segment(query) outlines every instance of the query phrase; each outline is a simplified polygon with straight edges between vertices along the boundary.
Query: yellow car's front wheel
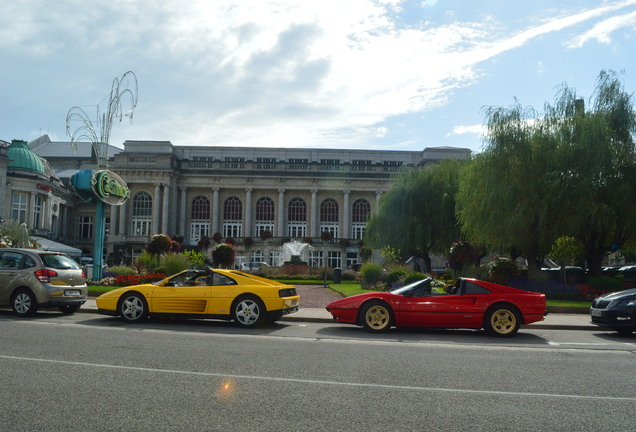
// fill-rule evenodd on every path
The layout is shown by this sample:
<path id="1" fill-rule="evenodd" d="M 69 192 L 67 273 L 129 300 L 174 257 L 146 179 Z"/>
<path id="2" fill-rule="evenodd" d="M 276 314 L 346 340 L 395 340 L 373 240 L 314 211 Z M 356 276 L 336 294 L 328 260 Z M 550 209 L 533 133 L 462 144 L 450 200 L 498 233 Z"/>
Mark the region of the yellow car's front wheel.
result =
<path id="1" fill-rule="evenodd" d="M 364 305 L 361 311 L 361 319 L 363 328 L 368 331 L 373 332 L 385 332 L 391 327 L 393 319 L 392 310 L 389 305 L 381 301 L 373 301 Z"/>
<path id="2" fill-rule="evenodd" d="M 119 314 L 122 320 L 129 323 L 135 323 L 146 319 L 148 315 L 148 307 L 145 298 L 140 293 L 133 292 L 122 295 L 118 306 Z"/>
<path id="3" fill-rule="evenodd" d="M 499 337 L 507 337 L 514 336 L 519 329 L 521 322 L 519 313 L 515 307 L 507 305 L 502 305 L 500 306 L 495 306 L 488 310 L 486 314 L 484 326 L 486 331 L 491 335 Z"/>

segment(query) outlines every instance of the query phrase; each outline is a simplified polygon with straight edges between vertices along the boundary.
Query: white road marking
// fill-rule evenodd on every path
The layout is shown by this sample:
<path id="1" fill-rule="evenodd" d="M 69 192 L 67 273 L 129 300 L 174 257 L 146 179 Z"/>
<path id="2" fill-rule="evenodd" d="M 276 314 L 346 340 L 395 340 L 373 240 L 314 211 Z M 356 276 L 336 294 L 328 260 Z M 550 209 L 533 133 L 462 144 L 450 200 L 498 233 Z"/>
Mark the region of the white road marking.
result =
<path id="1" fill-rule="evenodd" d="M 12 361 L 25 361 L 29 362 L 88 367 L 106 369 L 113 369 L 148 372 L 162 374 L 176 374 L 222 378 L 297 383 L 333 386 L 375 388 L 394 390 L 416 391 L 487 395 L 555 398 L 564 399 L 596 400 L 636 402 L 636 397 L 591 396 L 587 395 L 559 394 L 523 392 L 489 391 L 487 390 L 453 389 L 434 387 L 428 387 L 393 385 L 368 383 L 344 382 L 276 377 L 252 375 L 240 375 L 170 369 L 163 369 L 93 363 L 24 357 L 0 355 L 0 359 Z"/>

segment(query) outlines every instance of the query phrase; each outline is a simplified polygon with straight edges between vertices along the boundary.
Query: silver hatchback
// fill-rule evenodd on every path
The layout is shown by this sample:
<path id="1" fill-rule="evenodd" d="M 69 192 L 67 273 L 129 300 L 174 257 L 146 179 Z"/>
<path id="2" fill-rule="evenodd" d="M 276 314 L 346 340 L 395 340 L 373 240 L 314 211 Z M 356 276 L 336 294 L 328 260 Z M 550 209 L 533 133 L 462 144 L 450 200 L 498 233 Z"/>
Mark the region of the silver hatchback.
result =
<path id="1" fill-rule="evenodd" d="M 85 275 L 78 263 L 63 253 L 31 249 L 11 248 L 2 248 L 0 252 L 0 305 L 10 306 L 18 316 L 27 316 L 34 315 L 40 307 L 55 307 L 65 314 L 71 314 L 75 312 L 87 301 L 87 288 Z"/>

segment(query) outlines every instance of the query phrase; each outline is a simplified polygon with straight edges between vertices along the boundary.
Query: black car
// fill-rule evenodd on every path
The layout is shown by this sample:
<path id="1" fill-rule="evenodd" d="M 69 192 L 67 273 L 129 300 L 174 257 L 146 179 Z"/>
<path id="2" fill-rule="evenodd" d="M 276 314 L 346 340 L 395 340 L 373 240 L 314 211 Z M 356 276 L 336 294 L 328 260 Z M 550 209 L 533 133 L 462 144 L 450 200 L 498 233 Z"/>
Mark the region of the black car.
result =
<path id="1" fill-rule="evenodd" d="M 592 323 L 598 325 L 612 328 L 619 333 L 627 334 L 636 330 L 636 289 L 631 289 L 607 294 L 597 297 L 593 302 L 590 311 Z"/>

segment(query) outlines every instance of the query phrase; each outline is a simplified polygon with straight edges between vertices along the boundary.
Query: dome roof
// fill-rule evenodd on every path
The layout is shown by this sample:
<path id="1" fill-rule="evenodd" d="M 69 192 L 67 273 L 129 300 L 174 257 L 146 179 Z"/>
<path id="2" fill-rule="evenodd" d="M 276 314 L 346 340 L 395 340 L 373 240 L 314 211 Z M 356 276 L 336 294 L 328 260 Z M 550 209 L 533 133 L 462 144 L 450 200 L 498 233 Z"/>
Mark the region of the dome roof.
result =
<path id="1" fill-rule="evenodd" d="M 10 161 L 6 169 L 8 169 L 29 171 L 40 174 L 45 175 L 45 169 L 44 164 L 40 157 L 35 154 L 29 147 L 25 141 L 19 140 L 13 140 L 9 147 L 7 156 Z"/>

